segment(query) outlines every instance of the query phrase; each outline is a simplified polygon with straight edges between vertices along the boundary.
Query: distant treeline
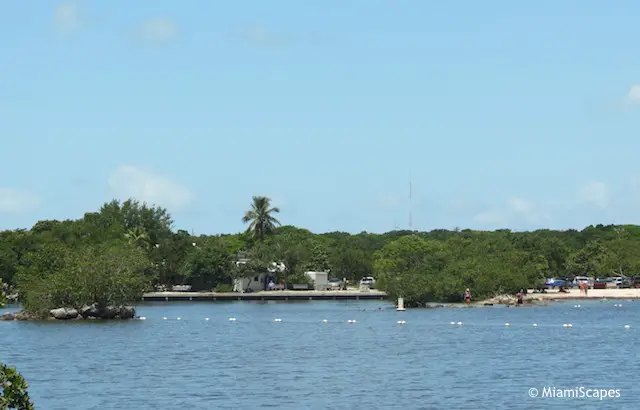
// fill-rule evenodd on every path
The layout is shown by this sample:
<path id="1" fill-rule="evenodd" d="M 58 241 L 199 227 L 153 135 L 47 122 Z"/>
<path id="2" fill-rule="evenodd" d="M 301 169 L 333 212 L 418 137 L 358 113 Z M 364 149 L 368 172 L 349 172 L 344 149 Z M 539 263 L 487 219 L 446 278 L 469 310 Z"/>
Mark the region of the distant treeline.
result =
<path id="1" fill-rule="evenodd" d="M 233 279 L 263 273 L 274 261 L 283 262 L 287 270 L 277 273 L 277 282 L 300 283 L 309 280 L 303 272 L 329 270 L 332 277 L 349 279 L 354 282 L 365 276 L 375 276 L 377 287 L 388 292 L 393 299 L 402 296 L 409 307 L 432 301 L 460 301 L 465 288 L 470 288 L 476 299 L 538 285 L 549 277 L 630 275 L 640 272 L 640 227 L 635 225 L 607 226 L 590 226 L 583 230 L 518 232 L 508 231 L 436 230 L 429 232 L 394 231 L 381 234 L 363 232 L 355 235 L 339 232 L 316 234 L 302 228 L 280 225 L 276 217 L 280 210 L 271 206 L 269 198 L 255 196 L 243 218 L 248 230 L 238 234 L 193 236 L 187 231 L 173 229 L 173 222 L 168 210 L 130 200 L 105 203 L 98 212 L 87 213 L 82 219 L 61 221 L 47 220 L 36 223 L 31 230 L 0 231 L 0 278 L 18 293 L 27 310 L 42 312 L 58 306 L 76 306 L 94 303 L 102 305 L 129 303 L 155 285 L 191 284 L 194 290 L 229 290 Z M 249 258 L 249 263 L 236 267 L 235 261 L 240 250 Z"/>

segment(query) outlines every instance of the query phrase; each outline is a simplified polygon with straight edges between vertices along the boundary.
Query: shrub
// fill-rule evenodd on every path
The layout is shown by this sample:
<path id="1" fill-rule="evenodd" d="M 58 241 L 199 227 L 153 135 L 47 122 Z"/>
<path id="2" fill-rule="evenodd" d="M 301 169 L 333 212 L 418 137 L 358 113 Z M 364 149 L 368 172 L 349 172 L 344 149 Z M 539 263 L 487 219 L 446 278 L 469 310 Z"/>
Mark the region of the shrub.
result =
<path id="1" fill-rule="evenodd" d="M 77 248 L 66 255 L 59 269 L 48 272 L 25 271 L 18 274 L 21 301 L 26 311 L 46 317 L 50 309 L 67 307 L 79 309 L 86 305 L 97 304 L 100 308 L 112 305 L 118 306 L 132 303 L 139 298 L 148 285 L 147 280 L 142 272 L 150 264 L 141 250 L 118 243 L 107 244 L 98 246 Z"/>
<path id="2" fill-rule="evenodd" d="M 27 390 L 28 385 L 22 376 L 17 371 L 14 367 L 9 367 L 0 362 L 0 384 L 2 387 L 2 393 L 0 396 L 0 410 L 16 409 L 19 410 L 30 410 L 34 409 L 34 405 L 30 400 Z"/>
<path id="3" fill-rule="evenodd" d="M 226 284 L 220 283 L 218 284 L 217 284 L 214 291 L 218 293 L 228 293 L 233 292 L 233 286 L 229 284 Z"/>

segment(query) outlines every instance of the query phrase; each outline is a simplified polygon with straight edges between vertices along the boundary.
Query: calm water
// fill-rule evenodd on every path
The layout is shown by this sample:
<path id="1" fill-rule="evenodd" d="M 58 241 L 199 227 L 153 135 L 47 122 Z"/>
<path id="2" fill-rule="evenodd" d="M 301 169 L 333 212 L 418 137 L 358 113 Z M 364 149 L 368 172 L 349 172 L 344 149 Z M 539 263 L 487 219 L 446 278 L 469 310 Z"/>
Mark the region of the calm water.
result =
<path id="1" fill-rule="evenodd" d="M 574 308 L 575 301 L 546 307 L 411 310 L 397 313 L 385 302 L 318 302 L 300 303 L 170 303 L 141 305 L 137 312 L 148 320 L 104 323 L 88 322 L 0 322 L 0 361 L 17 366 L 30 384 L 30 394 L 39 409 L 53 410 L 94 409 L 362 409 L 639 409 L 640 391 L 636 380 L 638 335 L 640 331 L 640 302 L 580 302 L 582 308 Z M 561 389 L 579 388 L 620 389 L 621 398 L 593 399 L 529 398 L 529 389 L 538 388 L 541 395 L 545 385 Z M 450 326 L 450 321 L 463 322 L 463 326 Z M 573 323 L 573 328 L 562 328 L 562 323 Z M 406 320 L 408 324 L 398 325 L 397 320 Z"/>

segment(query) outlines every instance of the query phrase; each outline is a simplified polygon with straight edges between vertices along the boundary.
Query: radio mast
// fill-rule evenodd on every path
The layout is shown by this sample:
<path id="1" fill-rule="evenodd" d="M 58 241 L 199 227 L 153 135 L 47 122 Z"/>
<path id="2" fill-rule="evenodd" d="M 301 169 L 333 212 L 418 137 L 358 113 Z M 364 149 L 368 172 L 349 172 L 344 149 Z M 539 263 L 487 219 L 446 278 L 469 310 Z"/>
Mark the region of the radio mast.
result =
<path id="1" fill-rule="evenodd" d="M 413 232 L 412 221 L 412 186 L 411 173 L 411 169 L 409 169 L 409 218 L 408 222 L 409 230 Z"/>

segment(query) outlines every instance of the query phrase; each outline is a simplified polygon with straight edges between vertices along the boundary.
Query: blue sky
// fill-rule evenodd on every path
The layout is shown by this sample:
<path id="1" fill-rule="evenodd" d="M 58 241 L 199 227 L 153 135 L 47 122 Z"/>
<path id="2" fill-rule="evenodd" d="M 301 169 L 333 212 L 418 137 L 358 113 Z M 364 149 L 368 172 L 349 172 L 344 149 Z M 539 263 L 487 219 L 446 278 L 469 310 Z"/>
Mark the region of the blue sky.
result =
<path id="1" fill-rule="evenodd" d="M 593 0 L 448 2 L 367 0 L 277 1 L 76 1 L 8 0 L 0 3 L 0 99 L 0 228 L 30 227 L 36 220 L 76 218 L 111 199 L 133 197 L 168 207 L 179 227 L 201 234 L 242 231 L 241 217 L 253 195 L 268 195 L 282 210 L 279 220 L 316 231 L 381 232 L 408 227 L 410 173 L 413 184 L 413 229 L 455 228 L 492 229 L 580 228 L 597 223 L 640 223 L 640 55 L 637 51 L 639 2 L 630 0 L 613 3 Z"/>

